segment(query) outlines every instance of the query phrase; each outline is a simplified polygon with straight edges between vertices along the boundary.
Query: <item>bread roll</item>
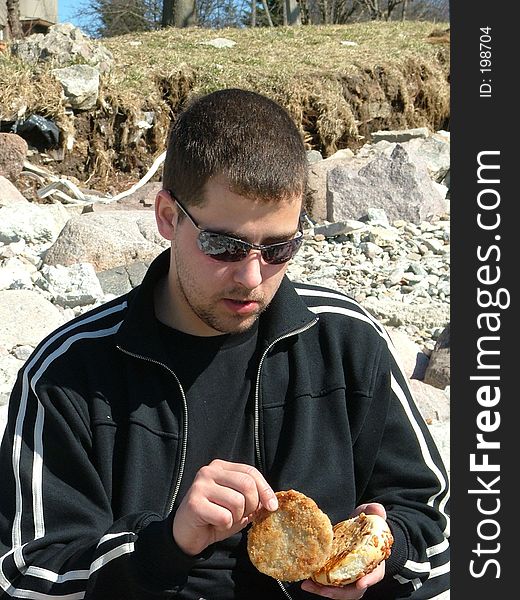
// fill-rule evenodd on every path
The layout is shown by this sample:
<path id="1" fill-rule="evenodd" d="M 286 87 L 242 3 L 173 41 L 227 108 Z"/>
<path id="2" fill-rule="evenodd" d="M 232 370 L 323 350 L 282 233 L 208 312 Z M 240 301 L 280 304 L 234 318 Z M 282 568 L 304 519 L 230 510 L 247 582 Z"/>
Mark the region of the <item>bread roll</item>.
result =
<path id="1" fill-rule="evenodd" d="M 361 513 L 358 516 L 338 523 L 333 528 L 334 535 L 331 554 L 321 568 L 312 574 L 311 579 L 320 584 L 332 586 L 343 586 L 351 583 L 374 570 L 382 561 L 387 559 L 390 554 L 393 538 L 389 527 L 385 519 L 377 515 Z"/>
<path id="2" fill-rule="evenodd" d="M 322 512 L 314 501 L 298 491 L 290 490 L 276 493 L 279 506 L 273 513 L 262 508 L 255 517 L 248 533 L 247 547 L 250 560 L 259 571 L 274 578 L 289 582 L 306 579 L 324 563 L 332 549 L 333 529 L 329 517 Z"/>

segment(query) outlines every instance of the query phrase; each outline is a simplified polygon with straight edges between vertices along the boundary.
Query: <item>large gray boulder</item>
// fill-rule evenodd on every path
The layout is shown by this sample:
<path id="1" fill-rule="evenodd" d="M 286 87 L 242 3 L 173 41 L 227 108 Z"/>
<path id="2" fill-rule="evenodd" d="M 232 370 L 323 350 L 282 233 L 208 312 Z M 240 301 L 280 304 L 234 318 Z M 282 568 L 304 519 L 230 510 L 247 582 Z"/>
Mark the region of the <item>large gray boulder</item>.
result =
<path id="1" fill-rule="evenodd" d="M 96 271 L 103 271 L 136 261 L 148 262 L 169 246 L 169 242 L 161 237 L 157 231 L 154 212 L 141 210 L 116 211 L 99 213 L 93 212 L 70 218 L 56 241 L 48 250 L 44 259 L 44 264 L 69 266 L 76 263 L 87 262 L 92 264 Z"/>
<path id="2" fill-rule="evenodd" d="M 2 326 L 0 330 L 0 347 L 9 350 L 15 346 L 29 346 L 34 347 L 49 333 L 64 322 L 63 313 L 55 306 L 38 292 L 31 290 L 2 290 L 0 294 L 0 322 Z"/>
<path id="3" fill-rule="evenodd" d="M 411 162 L 408 153 L 401 145 L 397 144 L 389 157 L 379 154 L 359 170 L 348 165 L 337 166 L 327 173 L 327 220 L 332 221 L 364 218 L 369 207 L 384 209 L 389 221 L 402 219 L 416 223 L 429 220 L 433 216 L 446 214 L 448 208 L 447 203 L 434 185 L 425 166 Z"/>
<path id="4" fill-rule="evenodd" d="M 309 163 L 307 188 L 306 192 L 305 205 L 306 210 L 310 217 L 319 223 L 327 220 L 327 177 L 329 172 L 336 167 L 345 166 L 349 168 L 360 168 L 368 161 L 365 159 L 360 161 L 356 158 L 351 150 L 342 150 L 326 159 Z"/>

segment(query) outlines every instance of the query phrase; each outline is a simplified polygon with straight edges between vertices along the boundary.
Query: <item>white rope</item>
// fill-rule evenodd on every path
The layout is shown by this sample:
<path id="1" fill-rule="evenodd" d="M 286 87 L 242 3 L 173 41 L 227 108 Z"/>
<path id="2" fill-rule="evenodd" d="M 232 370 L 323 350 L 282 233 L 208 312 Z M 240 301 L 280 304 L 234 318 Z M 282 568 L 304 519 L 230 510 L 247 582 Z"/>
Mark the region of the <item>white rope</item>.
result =
<path id="1" fill-rule="evenodd" d="M 107 204 L 116 201 L 132 194 L 140 188 L 151 179 L 165 159 L 166 155 L 166 150 L 158 156 L 146 174 L 134 185 L 130 188 L 114 196 L 97 196 L 82 192 L 76 185 L 66 178 L 59 177 L 42 168 L 25 161 L 23 174 L 45 180 L 49 180 L 52 182 L 37 190 L 37 196 L 42 199 L 49 197 L 55 198 L 67 204 L 76 205 L 87 205 L 97 203 L 102 203 Z"/>

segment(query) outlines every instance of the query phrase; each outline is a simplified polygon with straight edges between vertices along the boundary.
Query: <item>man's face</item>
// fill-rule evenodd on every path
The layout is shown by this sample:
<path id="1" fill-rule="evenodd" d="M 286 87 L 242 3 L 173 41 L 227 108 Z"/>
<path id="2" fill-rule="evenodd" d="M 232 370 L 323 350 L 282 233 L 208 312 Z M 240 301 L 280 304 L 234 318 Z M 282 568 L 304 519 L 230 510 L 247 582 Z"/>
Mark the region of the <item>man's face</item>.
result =
<path id="1" fill-rule="evenodd" d="M 277 290 L 287 268 L 287 263 L 276 265 L 267 264 L 256 249 L 252 251 L 240 262 L 222 262 L 204 254 L 197 245 L 198 230 L 187 217 L 180 218 L 181 210 L 170 200 L 174 208 L 172 214 L 172 248 L 167 295 L 169 323 L 176 328 L 194 335 L 214 335 L 222 333 L 237 333 L 247 330 L 267 307 Z M 204 189 L 205 203 L 201 206 L 185 206 L 200 228 L 230 235 L 255 244 L 267 244 L 288 240 L 297 233 L 301 206 L 301 197 L 295 197 L 292 202 L 268 203 L 251 200 L 231 191 L 224 176 L 209 180 Z"/>

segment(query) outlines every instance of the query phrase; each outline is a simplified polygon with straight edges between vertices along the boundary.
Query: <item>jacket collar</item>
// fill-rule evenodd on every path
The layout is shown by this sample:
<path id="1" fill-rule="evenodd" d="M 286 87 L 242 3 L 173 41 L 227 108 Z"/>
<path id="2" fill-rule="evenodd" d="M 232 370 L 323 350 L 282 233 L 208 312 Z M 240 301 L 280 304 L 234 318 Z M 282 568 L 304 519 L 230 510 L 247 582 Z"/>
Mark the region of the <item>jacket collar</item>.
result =
<path id="1" fill-rule="evenodd" d="M 157 284 L 168 272 L 170 261 L 170 249 L 161 253 L 151 264 L 140 286 L 133 289 L 128 295 L 128 311 L 117 335 L 117 345 L 123 350 L 132 354 L 165 363 L 165 355 L 162 348 L 161 338 L 154 310 L 154 291 Z M 316 317 L 306 306 L 289 280 L 285 275 L 278 290 L 266 311 L 260 317 L 259 335 L 265 348 L 279 338 L 301 329 L 315 321 Z"/>

